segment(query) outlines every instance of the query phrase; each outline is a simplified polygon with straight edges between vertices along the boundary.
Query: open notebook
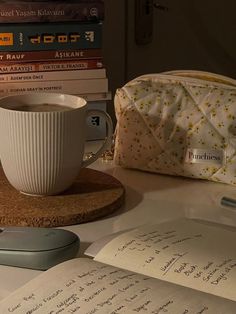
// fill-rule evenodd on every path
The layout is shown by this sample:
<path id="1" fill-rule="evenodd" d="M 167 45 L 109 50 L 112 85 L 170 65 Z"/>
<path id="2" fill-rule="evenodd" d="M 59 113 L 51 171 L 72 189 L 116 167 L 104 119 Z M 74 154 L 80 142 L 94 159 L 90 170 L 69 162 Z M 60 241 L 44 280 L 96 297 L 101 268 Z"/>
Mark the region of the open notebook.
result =
<path id="1" fill-rule="evenodd" d="M 140 227 L 110 238 L 106 245 L 100 249 L 101 241 L 93 245 L 92 251 L 99 249 L 94 259 L 88 258 L 76 258 L 56 266 L 41 274 L 0 302 L 0 313 L 33 314 L 84 313 L 82 314 L 103 313 L 117 314 L 122 313 L 137 313 L 160 314 L 164 313 L 177 314 L 206 314 L 236 314 L 236 233 L 234 229 L 228 230 L 218 226 L 211 226 L 188 219 L 181 219 L 156 225 L 148 225 Z"/>

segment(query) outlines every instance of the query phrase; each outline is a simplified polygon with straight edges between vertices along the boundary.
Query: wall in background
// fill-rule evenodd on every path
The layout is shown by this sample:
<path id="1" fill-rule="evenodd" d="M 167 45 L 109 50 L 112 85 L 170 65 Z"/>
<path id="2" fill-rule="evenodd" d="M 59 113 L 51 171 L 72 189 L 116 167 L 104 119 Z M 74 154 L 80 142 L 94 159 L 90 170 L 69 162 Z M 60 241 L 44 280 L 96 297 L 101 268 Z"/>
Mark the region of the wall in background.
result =
<path id="1" fill-rule="evenodd" d="M 105 0 L 105 17 L 103 29 L 103 48 L 104 62 L 107 70 L 107 74 L 109 81 L 109 85 L 113 98 L 117 88 L 122 86 L 125 82 L 126 62 L 126 54 L 127 50 L 126 43 L 126 13 L 125 0 Z M 115 117 L 113 104 L 113 100 L 108 102 L 107 111 L 112 117 L 115 122 Z"/>
<path id="2" fill-rule="evenodd" d="M 195 69 L 209 71 L 230 76 L 236 79 L 236 43 L 235 39 L 236 29 L 236 21 L 235 16 L 236 8 L 236 4 L 235 0 L 227 0 L 223 1 L 217 0 L 158 0 L 157 2 L 162 5 L 168 7 L 169 11 L 164 11 L 156 9 L 153 10 L 153 37 L 151 43 L 144 45 L 138 45 L 135 40 L 135 0 L 121 0 L 117 1 L 105 0 L 106 10 L 104 37 L 104 54 L 110 82 L 110 87 L 114 95 L 115 90 L 133 78 L 146 73 L 152 73 L 176 69 Z M 114 115 L 112 105 L 110 107 L 110 113 Z"/>
<path id="3" fill-rule="evenodd" d="M 236 21 L 235 16 L 236 8 L 236 4 L 235 0 L 226 0 L 223 2 L 219 0 L 159 0 L 158 3 L 170 9 L 165 11 L 154 9 L 153 14 L 154 23 L 153 28 L 153 39 L 151 43 L 143 46 L 139 46 L 135 43 L 134 36 L 134 11 L 135 0 L 128 0 L 128 21 L 127 25 L 128 29 L 127 54 L 127 70 L 126 78 L 130 79 L 143 73 L 157 72 L 174 69 L 196 69 L 205 70 L 227 75 L 236 78 L 236 43 L 235 39 L 236 29 Z"/>

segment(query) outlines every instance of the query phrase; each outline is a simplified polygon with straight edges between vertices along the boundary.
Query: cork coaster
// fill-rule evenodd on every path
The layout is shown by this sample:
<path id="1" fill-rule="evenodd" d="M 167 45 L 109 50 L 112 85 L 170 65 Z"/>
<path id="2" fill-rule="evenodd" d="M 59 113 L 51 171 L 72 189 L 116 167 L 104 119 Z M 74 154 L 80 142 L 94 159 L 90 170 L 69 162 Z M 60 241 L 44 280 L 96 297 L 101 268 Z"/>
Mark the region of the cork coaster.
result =
<path id="1" fill-rule="evenodd" d="M 102 172 L 87 168 L 82 169 L 76 181 L 67 191 L 62 194 L 54 196 L 37 197 L 24 195 L 17 191 L 10 185 L 5 176 L 0 166 L 0 226 L 23 226 L 46 227 L 54 227 L 77 224 L 91 221 L 112 213 L 117 209 L 122 206 L 125 196 L 125 190 L 123 186 L 118 180 L 111 176 Z"/>

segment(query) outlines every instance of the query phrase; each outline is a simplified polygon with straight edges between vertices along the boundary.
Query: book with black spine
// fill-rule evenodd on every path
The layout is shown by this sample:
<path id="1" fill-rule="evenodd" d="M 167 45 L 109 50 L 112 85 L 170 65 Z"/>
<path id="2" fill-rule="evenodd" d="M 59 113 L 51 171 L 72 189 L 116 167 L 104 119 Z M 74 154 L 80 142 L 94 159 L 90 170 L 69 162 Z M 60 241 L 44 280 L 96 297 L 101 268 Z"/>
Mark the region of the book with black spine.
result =
<path id="1" fill-rule="evenodd" d="M 11 1 L 4 0 L 0 0 L 0 23 L 14 23 L 43 22 L 66 22 L 70 21 L 87 22 L 95 22 L 100 21 L 104 19 L 104 0 L 88 0 L 90 1 L 83 0 L 75 1 L 71 0 L 67 1 L 52 1 L 54 0 L 46 1 L 41 0 L 39 1 L 31 1 L 23 0 L 25 1 L 9 0 Z"/>

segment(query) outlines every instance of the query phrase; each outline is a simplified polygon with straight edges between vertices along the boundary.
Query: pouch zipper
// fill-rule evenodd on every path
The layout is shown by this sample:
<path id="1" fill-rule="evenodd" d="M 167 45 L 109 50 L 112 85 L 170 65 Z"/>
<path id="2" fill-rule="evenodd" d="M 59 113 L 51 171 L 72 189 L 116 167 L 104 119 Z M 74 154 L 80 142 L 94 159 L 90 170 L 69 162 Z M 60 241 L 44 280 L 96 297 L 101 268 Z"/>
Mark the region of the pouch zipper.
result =
<path id="1" fill-rule="evenodd" d="M 170 79 L 175 80 L 179 82 L 183 82 L 194 83 L 200 85 L 205 85 L 203 86 L 209 85 L 217 87 L 223 87 L 229 89 L 236 89 L 236 80 L 231 79 L 217 74 L 213 74 L 209 72 L 198 72 L 200 75 L 200 73 L 211 76 L 212 77 L 217 79 L 218 78 L 222 80 L 228 80 L 229 84 L 225 83 L 226 84 L 213 81 L 204 80 L 199 78 L 187 77 L 176 75 L 174 75 L 170 74 L 174 72 L 175 71 L 171 71 L 169 72 L 155 73 L 142 75 L 129 82 L 134 82 L 141 79 L 149 79 L 147 78 L 155 79 L 160 78 L 165 80 L 166 79 Z M 175 74 L 180 73 L 184 73 L 184 72 L 176 70 Z M 194 73 L 194 71 L 189 70 L 188 73 Z M 234 84 L 232 85 L 228 85 L 230 84 Z"/>

